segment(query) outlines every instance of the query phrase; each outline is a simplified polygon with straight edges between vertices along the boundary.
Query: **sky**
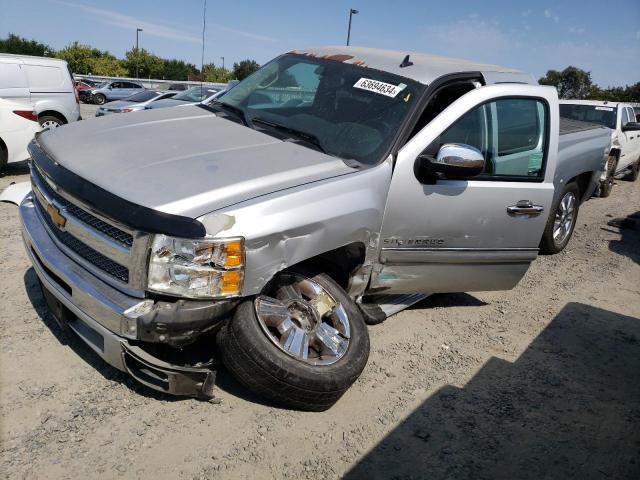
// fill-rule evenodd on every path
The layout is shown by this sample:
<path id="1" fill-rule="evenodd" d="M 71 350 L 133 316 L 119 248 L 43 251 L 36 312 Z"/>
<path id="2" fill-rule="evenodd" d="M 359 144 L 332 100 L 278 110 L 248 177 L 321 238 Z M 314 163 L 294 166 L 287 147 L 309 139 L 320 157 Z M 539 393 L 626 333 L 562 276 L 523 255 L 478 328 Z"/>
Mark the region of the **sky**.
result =
<path id="1" fill-rule="evenodd" d="M 627 85 L 640 81 L 640 0 L 550 0 L 520 2 L 512 0 L 456 1 L 406 0 L 399 2 L 384 0 L 324 0 L 318 3 L 306 0 L 236 0 L 223 2 L 207 0 L 205 43 L 205 63 L 222 64 L 222 55 L 227 67 L 240 60 L 250 58 L 262 63 L 292 49 L 324 45 L 344 45 L 346 41 L 349 8 L 359 9 L 359 13 L 352 18 L 351 45 L 429 53 L 497 64 L 526 71 L 540 77 L 549 69 L 561 69 L 571 65 L 590 71 L 594 81 L 602 87 Z M 140 46 L 162 57 L 183 59 L 200 66 L 202 52 L 203 0 L 0 0 L 0 37 L 4 37 L 10 32 L 46 43 L 57 50 L 76 40 L 110 52 L 120 57 L 135 44 L 136 28 L 141 27 Z"/>

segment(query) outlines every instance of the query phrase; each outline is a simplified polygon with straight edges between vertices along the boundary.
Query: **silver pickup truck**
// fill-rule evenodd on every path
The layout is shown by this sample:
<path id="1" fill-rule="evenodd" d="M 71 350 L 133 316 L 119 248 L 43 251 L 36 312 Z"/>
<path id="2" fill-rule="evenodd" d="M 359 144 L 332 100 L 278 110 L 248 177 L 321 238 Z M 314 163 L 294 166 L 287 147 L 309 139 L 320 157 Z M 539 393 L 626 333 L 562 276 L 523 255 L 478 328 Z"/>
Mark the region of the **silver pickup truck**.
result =
<path id="1" fill-rule="evenodd" d="M 73 330 L 106 361 L 150 387 L 170 394 L 212 397 L 218 359 L 249 389 L 277 404 L 307 410 L 323 410 L 335 403 L 363 371 L 369 354 L 368 327 L 432 293 L 510 289 L 516 285 L 537 255 L 548 222 L 572 230 L 578 203 L 592 193 L 604 163 L 602 137 L 611 138 L 607 129 L 575 128 L 560 137 L 557 93 L 552 87 L 537 86 L 531 76 L 505 68 L 421 54 L 346 47 L 327 47 L 290 52 L 273 60 L 217 101 L 204 105 L 106 117 L 43 133 L 30 145 L 32 191 L 20 206 L 25 244 L 51 310 L 62 326 Z M 574 176 L 557 173 L 563 154 L 567 163 L 588 156 L 594 167 Z M 567 185 L 574 198 L 556 219 Z M 559 155 L 559 145 L 566 145 L 566 153 Z"/>

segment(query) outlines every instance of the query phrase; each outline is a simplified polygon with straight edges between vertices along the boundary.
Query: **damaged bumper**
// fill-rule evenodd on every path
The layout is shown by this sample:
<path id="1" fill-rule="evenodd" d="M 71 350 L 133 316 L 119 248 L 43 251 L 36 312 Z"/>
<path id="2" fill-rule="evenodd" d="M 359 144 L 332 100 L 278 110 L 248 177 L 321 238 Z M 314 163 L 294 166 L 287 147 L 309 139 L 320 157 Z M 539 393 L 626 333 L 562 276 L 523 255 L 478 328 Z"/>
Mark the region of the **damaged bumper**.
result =
<path id="1" fill-rule="evenodd" d="M 133 376 L 138 381 L 151 388 L 169 394 L 208 398 L 212 397 L 215 380 L 215 363 L 211 362 L 199 367 L 176 365 L 153 355 L 143 348 L 145 341 L 177 345 L 186 344 L 202 332 L 215 327 L 235 305 L 231 302 L 214 305 L 195 305 L 191 302 L 156 302 L 128 296 L 98 279 L 63 253 L 49 234 L 30 196 L 21 203 L 20 210 L 24 243 L 34 269 L 48 294 L 47 301 L 57 320 L 72 330 L 94 351 L 110 365 Z"/>

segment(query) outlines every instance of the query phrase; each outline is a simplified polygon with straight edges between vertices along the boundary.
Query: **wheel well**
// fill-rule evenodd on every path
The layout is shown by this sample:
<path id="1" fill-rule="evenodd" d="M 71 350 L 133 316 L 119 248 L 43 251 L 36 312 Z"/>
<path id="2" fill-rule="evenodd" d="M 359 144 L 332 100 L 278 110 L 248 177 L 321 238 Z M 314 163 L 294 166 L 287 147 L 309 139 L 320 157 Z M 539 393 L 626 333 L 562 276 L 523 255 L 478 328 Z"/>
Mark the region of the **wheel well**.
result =
<path id="1" fill-rule="evenodd" d="M 64 124 L 68 123 L 66 119 L 63 115 L 56 111 L 47 110 L 38 114 L 39 119 L 45 116 L 52 116 L 57 118 L 63 122 Z"/>
<path id="2" fill-rule="evenodd" d="M 577 184 L 579 190 L 580 202 L 582 203 L 587 198 L 583 198 L 584 195 L 589 186 L 593 173 L 594 172 L 584 172 L 574 177 L 566 183 L 568 184 L 573 182 Z"/>
<path id="3" fill-rule="evenodd" d="M 0 167 L 2 164 L 2 160 L 8 160 L 8 149 L 1 137 L 0 140 Z"/>
<path id="4" fill-rule="evenodd" d="M 353 272 L 364 263 L 366 250 L 365 245 L 361 242 L 355 242 L 324 253 L 323 253 L 299 263 L 298 265 L 314 265 L 319 267 L 328 275 L 342 287 L 346 289 L 349 284 L 349 280 Z"/>

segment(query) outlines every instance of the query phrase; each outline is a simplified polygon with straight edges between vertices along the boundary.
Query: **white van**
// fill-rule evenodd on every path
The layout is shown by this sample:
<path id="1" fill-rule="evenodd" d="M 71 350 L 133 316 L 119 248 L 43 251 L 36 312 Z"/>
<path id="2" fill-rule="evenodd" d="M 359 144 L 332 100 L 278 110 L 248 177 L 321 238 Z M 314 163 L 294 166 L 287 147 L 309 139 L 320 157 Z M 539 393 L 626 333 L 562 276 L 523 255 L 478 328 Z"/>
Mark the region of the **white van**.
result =
<path id="1" fill-rule="evenodd" d="M 38 116 L 39 123 L 45 128 L 52 128 L 81 119 L 79 103 L 74 86 L 72 73 L 66 61 L 53 58 L 6 54 L 0 54 L 0 98 L 31 103 Z"/>

